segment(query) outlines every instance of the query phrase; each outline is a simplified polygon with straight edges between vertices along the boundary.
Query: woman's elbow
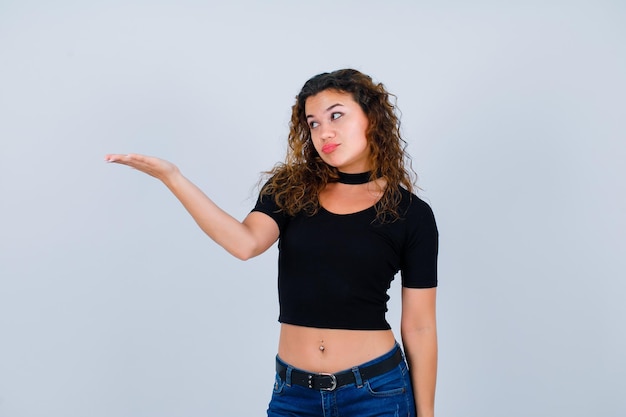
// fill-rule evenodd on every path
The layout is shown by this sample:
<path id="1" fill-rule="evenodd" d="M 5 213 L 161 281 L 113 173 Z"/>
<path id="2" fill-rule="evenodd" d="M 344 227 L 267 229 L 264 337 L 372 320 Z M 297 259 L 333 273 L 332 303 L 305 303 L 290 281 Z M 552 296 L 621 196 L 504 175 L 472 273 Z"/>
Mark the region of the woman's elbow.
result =
<path id="1" fill-rule="evenodd" d="M 402 320 L 400 328 L 401 334 L 403 338 L 413 335 L 414 336 L 421 336 L 436 335 L 437 331 L 436 326 L 436 322 L 433 320 L 418 321 L 412 320 Z"/>
<path id="2" fill-rule="evenodd" d="M 238 259 L 242 261 L 246 261 L 255 257 L 259 255 L 265 251 L 255 243 L 250 244 L 240 244 L 230 248 L 225 248 L 231 255 Z"/>
<path id="3" fill-rule="evenodd" d="M 246 261 L 258 255 L 258 254 L 254 253 L 254 251 L 244 248 L 236 248 L 228 251 L 230 254 L 239 260 L 244 261 Z"/>

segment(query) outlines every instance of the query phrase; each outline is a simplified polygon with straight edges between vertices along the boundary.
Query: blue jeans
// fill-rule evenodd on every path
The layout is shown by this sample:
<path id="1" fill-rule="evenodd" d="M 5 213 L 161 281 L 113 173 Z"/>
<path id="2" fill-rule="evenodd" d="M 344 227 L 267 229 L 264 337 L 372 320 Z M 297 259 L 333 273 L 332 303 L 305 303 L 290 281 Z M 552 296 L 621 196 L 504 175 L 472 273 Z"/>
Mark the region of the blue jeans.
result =
<path id="1" fill-rule="evenodd" d="M 408 367 L 403 354 L 403 360 L 392 370 L 364 381 L 360 376 L 358 368 L 370 366 L 393 356 L 400 347 L 397 343 L 395 347 L 389 352 L 373 360 L 351 369 L 354 374 L 356 382 L 339 387 L 332 391 L 317 390 L 293 384 L 289 380 L 290 371 L 286 372 L 285 381 L 276 373 L 273 393 L 267 413 L 268 417 L 377 417 L 415 417 L 415 405 Z M 277 361 L 292 370 L 297 369 L 285 363 L 277 356 Z"/>

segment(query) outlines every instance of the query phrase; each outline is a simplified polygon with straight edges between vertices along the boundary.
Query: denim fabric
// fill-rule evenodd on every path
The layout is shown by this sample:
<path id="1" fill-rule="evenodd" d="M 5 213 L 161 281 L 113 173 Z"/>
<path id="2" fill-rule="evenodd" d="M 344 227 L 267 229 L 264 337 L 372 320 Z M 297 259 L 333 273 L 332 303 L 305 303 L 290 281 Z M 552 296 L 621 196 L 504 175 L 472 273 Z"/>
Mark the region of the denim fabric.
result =
<path id="1" fill-rule="evenodd" d="M 273 393 L 267 413 L 268 417 L 379 417 L 415 417 L 415 408 L 411 383 L 407 365 L 405 360 L 389 372 L 363 381 L 356 367 L 351 370 L 355 373 L 356 383 L 350 384 L 340 387 L 333 391 L 320 391 L 290 384 L 290 372 L 295 368 L 285 363 L 277 357 L 277 361 L 288 367 L 284 381 L 276 374 Z M 391 351 L 373 360 L 361 365 L 361 367 L 375 364 L 392 356 L 401 347 L 397 344 Z"/>

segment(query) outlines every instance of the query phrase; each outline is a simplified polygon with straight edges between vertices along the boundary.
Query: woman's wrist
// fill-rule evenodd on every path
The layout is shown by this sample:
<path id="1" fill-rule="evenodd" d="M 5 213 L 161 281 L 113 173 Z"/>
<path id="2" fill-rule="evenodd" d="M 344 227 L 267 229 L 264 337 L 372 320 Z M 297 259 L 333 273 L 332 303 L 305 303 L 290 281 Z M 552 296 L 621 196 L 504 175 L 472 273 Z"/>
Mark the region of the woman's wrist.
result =
<path id="1" fill-rule="evenodd" d="M 185 178 L 177 167 L 172 167 L 168 172 L 164 173 L 162 178 L 159 179 L 172 191 L 180 187 L 181 183 L 187 179 Z"/>

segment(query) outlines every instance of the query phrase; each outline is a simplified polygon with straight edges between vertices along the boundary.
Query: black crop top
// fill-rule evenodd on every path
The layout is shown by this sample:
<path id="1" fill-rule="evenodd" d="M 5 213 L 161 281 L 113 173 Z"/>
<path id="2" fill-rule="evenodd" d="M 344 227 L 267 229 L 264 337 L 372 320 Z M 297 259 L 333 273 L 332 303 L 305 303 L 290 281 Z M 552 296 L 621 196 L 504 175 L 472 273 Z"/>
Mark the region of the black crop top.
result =
<path id="1" fill-rule="evenodd" d="M 376 218 L 375 206 L 352 214 L 340 215 L 334 214 L 322 208 L 313 216 L 300 213 L 292 217 L 280 211 L 271 196 L 260 196 L 253 210 L 267 214 L 276 221 L 280 230 L 279 244 L 278 285 L 280 311 L 279 322 L 310 327 L 361 330 L 378 330 L 391 329 L 385 318 L 388 298 L 387 291 L 396 273 L 400 271 L 403 286 L 413 288 L 428 288 L 437 286 L 438 233 L 433 213 L 428 204 L 402 188 L 402 198 L 400 208 L 401 219 L 381 224 Z"/>

